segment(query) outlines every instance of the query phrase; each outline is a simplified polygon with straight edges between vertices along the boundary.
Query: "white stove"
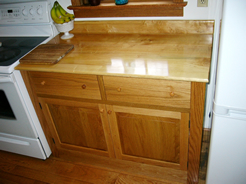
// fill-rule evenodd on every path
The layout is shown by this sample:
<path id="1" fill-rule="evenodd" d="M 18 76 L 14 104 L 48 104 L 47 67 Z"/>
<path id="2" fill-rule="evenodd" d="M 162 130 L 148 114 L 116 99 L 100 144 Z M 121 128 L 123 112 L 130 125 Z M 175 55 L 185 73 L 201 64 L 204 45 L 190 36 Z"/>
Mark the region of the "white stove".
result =
<path id="1" fill-rule="evenodd" d="M 48 0 L 44 0 L 40 1 L 34 1 L 10 3 L 0 3 L 0 103 L 0 150 L 21 154 L 42 159 L 50 157 L 51 151 L 35 111 L 22 78 L 20 72 L 14 69 L 19 63 L 19 59 L 39 45 L 47 42 L 51 39 L 58 33 L 50 17 L 50 9 L 53 4 Z"/>
<path id="2" fill-rule="evenodd" d="M 11 73 L 14 71 L 14 67 L 19 64 L 19 59 L 25 55 L 33 49 L 38 45 L 46 40 L 47 40 L 48 37 L 42 36 L 44 37 L 0 37 L 0 46 L 1 44 L 0 51 L 0 73 Z"/>
<path id="3" fill-rule="evenodd" d="M 48 41 L 56 35 L 57 33 L 56 29 L 51 20 L 50 16 L 51 2 L 46 0 L 42 1 L 21 2 L 15 3 L 7 3 L 1 4 L 0 0 L 0 73 L 12 73 L 15 66 L 19 64 L 19 59 L 29 52 L 33 49 L 40 44 Z M 7 58 L 11 58 L 12 59 L 7 61 Z"/>

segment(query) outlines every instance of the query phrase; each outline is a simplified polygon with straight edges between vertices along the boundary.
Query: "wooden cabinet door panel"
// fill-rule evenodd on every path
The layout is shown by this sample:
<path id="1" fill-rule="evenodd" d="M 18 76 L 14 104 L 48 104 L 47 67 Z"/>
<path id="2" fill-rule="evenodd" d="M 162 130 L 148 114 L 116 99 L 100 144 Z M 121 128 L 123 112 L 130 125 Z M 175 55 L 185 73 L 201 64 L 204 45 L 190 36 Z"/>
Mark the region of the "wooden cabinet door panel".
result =
<path id="1" fill-rule="evenodd" d="M 116 113 L 118 125 L 120 139 L 121 141 L 122 153 L 127 155 L 138 156 L 153 159 L 172 162 L 177 163 L 179 162 L 179 142 L 180 138 L 179 131 L 179 121 L 177 120 L 165 118 L 151 116 L 141 115 L 136 115 L 117 112 L 119 113 Z"/>
<path id="2" fill-rule="evenodd" d="M 100 110 L 98 104 L 72 101 L 57 99 L 45 99 L 40 99 L 45 116 L 51 124 L 48 124 L 51 128 L 53 136 L 57 147 L 63 148 L 83 151 L 87 152 L 94 153 L 105 156 L 112 156 L 113 149 L 112 146 L 112 142 L 108 122 Z M 103 108 L 103 106 L 100 107 Z"/>
<path id="3" fill-rule="evenodd" d="M 109 115 L 110 124 L 117 158 L 158 165 L 165 166 L 186 170 L 187 168 L 188 142 L 188 127 L 189 117 L 188 113 L 173 112 L 167 111 L 135 108 L 115 106 L 108 105 L 107 108 L 111 113 Z"/>
<path id="4" fill-rule="evenodd" d="M 100 115 L 97 110 L 91 109 L 87 109 L 80 107 L 76 107 L 64 106 L 53 104 L 48 104 L 49 109 L 56 129 L 61 142 L 63 143 L 86 147 L 94 148 L 102 150 L 107 150 L 106 144 L 103 132 L 102 123 L 100 119 Z"/>

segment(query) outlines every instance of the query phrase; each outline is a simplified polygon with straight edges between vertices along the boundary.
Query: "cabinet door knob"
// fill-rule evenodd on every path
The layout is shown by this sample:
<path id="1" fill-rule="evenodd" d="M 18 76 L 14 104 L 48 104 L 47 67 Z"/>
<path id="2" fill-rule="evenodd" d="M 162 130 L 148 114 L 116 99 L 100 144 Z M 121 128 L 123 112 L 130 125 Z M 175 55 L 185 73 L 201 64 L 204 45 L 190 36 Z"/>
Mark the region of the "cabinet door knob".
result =
<path id="1" fill-rule="evenodd" d="M 173 97 L 175 95 L 174 92 L 170 92 L 170 96 Z"/>
<path id="2" fill-rule="evenodd" d="M 104 109 L 100 109 L 100 113 L 103 113 L 104 111 Z"/>
<path id="3" fill-rule="evenodd" d="M 108 114 L 111 114 L 113 112 L 110 110 L 108 110 Z"/>
<path id="4" fill-rule="evenodd" d="M 117 91 L 120 92 L 121 91 L 121 87 L 117 88 Z"/>
<path id="5" fill-rule="evenodd" d="M 43 81 L 42 80 L 41 85 L 45 85 L 45 81 Z"/>
<path id="6" fill-rule="evenodd" d="M 82 89 L 86 89 L 86 85 L 84 83 L 82 86 Z"/>

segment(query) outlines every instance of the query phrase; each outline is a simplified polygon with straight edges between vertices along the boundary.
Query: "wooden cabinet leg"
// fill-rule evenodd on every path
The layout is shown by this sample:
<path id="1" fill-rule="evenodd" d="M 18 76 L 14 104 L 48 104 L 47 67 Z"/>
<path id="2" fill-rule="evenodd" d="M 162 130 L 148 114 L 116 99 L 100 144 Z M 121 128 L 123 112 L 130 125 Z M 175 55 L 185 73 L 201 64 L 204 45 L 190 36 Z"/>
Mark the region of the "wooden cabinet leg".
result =
<path id="1" fill-rule="evenodd" d="M 187 179 L 188 183 L 198 183 L 199 170 L 200 158 L 201 147 L 202 137 L 203 124 L 204 116 L 205 94 L 206 84 L 204 83 L 192 82 L 191 87 L 191 99 L 190 120 L 190 128 L 189 147 L 188 168 Z"/>

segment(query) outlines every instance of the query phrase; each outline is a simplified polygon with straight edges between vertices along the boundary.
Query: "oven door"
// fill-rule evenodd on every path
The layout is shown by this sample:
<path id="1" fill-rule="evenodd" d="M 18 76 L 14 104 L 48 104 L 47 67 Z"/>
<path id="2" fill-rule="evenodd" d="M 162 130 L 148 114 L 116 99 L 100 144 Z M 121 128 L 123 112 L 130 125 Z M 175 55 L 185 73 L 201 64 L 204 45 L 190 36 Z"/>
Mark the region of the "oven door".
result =
<path id="1" fill-rule="evenodd" d="M 7 75 L 0 74 L 0 150 L 16 153 L 37 158 L 44 159 L 48 158 L 51 153 L 51 151 L 41 127 L 37 122 L 38 122 L 37 116 L 34 116 L 35 111 L 31 105 L 31 101 L 27 99 L 27 92 L 23 88 L 24 83 L 19 72 L 15 71 L 11 74 L 5 74 Z"/>
<path id="2" fill-rule="evenodd" d="M 9 75 L 0 75 L 0 129 L 0 133 L 10 134 L 12 135 L 30 138 L 37 138 L 38 136 L 36 132 L 30 116 L 24 101 L 16 83 L 16 81 L 13 74 Z"/>

